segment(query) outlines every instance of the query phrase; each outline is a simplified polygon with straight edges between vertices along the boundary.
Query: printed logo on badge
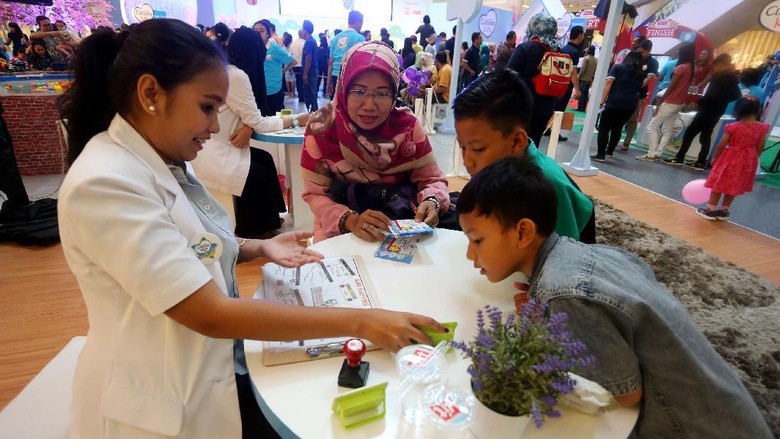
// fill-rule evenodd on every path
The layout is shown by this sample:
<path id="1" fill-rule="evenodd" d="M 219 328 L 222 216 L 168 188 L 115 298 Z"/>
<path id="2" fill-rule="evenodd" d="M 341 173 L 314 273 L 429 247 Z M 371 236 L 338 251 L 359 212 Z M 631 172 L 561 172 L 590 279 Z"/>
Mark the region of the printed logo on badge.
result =
<path id="1" fill-rule="evenodd" d="M 203 233 L 196 236 L 190 241 L 189 245 L 194 251 L 197 257 L 205 264 L 211 264 L 218 260 L 222 253 L 223 249 L 220 239 L 215 235 L 211 233 Z"/>

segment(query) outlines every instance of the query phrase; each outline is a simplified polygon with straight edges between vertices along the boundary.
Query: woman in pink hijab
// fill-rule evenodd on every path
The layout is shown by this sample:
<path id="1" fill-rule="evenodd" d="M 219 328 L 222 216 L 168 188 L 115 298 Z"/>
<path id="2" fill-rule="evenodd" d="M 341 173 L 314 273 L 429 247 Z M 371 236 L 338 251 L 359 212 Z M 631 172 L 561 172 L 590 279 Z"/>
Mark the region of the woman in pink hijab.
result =
<path id="1" fill-rule="evenodd" d="M 314 237 L 316 241 L 350 232 L 369 241 L 382 241 L 392 219 L 414 218 L 435 227 L 439 221 L 439 212 L 448 212 L 449 198 L 446 179 L 436 163 L 430 143 L 421 124 L 407 108 L 394 108 L 401 74 L 396 54 L 381 42 L 371 41 L 354 45 L 346 55 L 337 84 L 333 101 L 314 113 L 308 123 L 301 162 L 304 185 L 303 199 L 308 203 L 315 216 Z"/>

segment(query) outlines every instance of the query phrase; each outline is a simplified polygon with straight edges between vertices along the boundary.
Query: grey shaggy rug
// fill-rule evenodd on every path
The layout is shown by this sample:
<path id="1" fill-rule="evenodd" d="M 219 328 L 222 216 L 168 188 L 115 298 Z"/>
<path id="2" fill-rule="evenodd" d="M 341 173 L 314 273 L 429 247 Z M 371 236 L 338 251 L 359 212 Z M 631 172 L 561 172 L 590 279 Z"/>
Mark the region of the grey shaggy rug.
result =
<path id="1" fill-rule="evenodd" d="M 701 249 L 639 221 L 607 204 L 595 200 L 597 222 L 597 243 L 625 248 L 645 260 L 653 269 L 658 280 L 684 304 L 699 327 L 720 354 L 734 367 L 765 417 L 775 436 L 780 438 L 780 288 L 754 274 L 709 254 Z"/>

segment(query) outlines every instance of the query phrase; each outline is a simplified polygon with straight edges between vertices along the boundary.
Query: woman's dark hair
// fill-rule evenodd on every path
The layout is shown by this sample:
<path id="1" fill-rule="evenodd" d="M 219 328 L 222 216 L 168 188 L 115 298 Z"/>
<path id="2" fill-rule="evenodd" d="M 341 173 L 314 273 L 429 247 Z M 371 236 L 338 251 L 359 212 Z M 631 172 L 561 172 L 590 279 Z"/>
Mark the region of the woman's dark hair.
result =
<path id="1" fill-rule="evenodd" d="M 216 39 L 222 46 L 226 45 L 231 36 L 232 32 L 225 23 L 220 22 L 214 25 L 213 29 Z"/>
<path id="2" fill-rule="evenodd" d="M 126 116 L 133 108 L 138 80 L 143 74 L 153 75 L 164 90 L 171 90 L 190 81 L 202 72 L 225 64 L 224 54 L 209 39 L 195 28 L 181 21 L 172 19 L 150 19 L 139 24 L 130 32 L 116 33 L 110 30 L 99 31 L 84 39 L 80 44 L 74 60 L 74 80 L 69 90 L 60 97 L 58 104 L 61 118 L 66 121 L 70 163 L 76 159 L 88 141 L 97 134 L 106 130 L 116 114 Z"/>
<path id="3" fill-rule="evenodd" d="M 257 107 L 265 115 L 267 115 L 267 106 L 265 77 L 263 64 L 266 56 L 266 47 L 258 33 L 244 26 L 234 32 L 228 43 L 226 50 L 229 62 L 246 73 L 249 78 L 251 84 Z"/>
<path id="4" fill-rule="evenodd" d="M 283 37 L 283 42 L 285 47 L 289 47 L 292 42 L 292 36 L 290 33 L 286 32 L 284 32 Z"/>
<path id="5" fill-rule="evenodd" d="M 321 48 L 328 49 L 328 44 L 326 36 L 324 33 L 320 33 L 319 36 L 320 42 L 319 47 Z"/>
<path id="6" fill-rule="evenodd" d="M 750 96 L 738 99 L 735 105 L 734 114 L 738 121 L 743 119 L 748 116 L 753 115 L 759 118 L 761 113 L 761 104 L 754 96 Z"/>
<path id="7" fill-rule="evenodd" d="M 259 24 L 263 26 L 265 28 L 267 37 L 270 41 L 272 39 L 272 35 L 271 28 L 272 24 L 266 19 L 261 19 L 255 23 L 255 25 Z"/>
<path id="8" fill-rule="evenodd" d="M 10 22 L 9 21 L 8 26 L 11 30 L 18 32 L 21 32 L 21 30 L 17 22 Z"/>
<path id="9" fill-rule="evenodd" d="M 628 53 L 624 58 L 623 63 L 631 68 L 633 75 L 640 77 L 643 77 L 643 69 L 644 63 L 642 55 L 640 52 L 635 50 Z"/>
<path id="10" fill-rule="evenodd" d="M 538 234 L 545 237 L 554 232 L 557 219 L 557 198 L 554 188 L 534 161 L 527 154 L 522 157 L 511 156 L 505 157 L 487 166 L 469 181 L 462 191 L 457 206 L 458 215 L 473 213 L 479 216 L 487 217 L 491 216 L 498 220 L 504 230 L 514 227 L 521 219 L 527 218 L 535 223 Z"/>
<path id="11" fill-rule="evenodd" d="M 414 50 L 412 46 L 412 39 L 408 37 L 407 36 L 404 40 L 404 44 L 401 53 L 402 59 L 403 57 L 404 61 L 410 52 L 414 52 Z"/>
<path id="12" fill-rule="evenodd" d="M 517 73 L 509 69 L 505 69 L 479 76 L 454 99 L 452 107 L 455 120 L 478 118 L 483 120 L 493 128 L 499 131 L 506 136 L 510 134 L 518 127 L 529 130 L 533 104 L 531 92 Z"/>
<path id="13" fill-rule="evenodd" d="M 695 47 L 693 43 L 684 43 L 680 48 L 678 54 L 678 59 L 677 66 L 680 66 L 684 64 L 690 64 L 691 74 L 690 81 L 692 81 L 695 76 L 695 63 L 696 59 L 695 52 Z"/>

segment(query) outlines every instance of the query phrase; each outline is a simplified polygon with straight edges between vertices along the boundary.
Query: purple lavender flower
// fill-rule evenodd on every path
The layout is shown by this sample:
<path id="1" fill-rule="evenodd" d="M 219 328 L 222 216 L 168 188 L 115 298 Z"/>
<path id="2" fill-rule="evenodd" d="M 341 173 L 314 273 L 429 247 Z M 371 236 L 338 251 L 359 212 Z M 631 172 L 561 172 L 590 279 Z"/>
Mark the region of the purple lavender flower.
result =
<path id="1" fill-rule="evenodd" d="M 476 344 L 481 348 L 486 350 L 490 350 L 496 342 L 496 339 L 490 335 L 486 333 L 479 333 L 476 338 Z"/>
<path id="2" fill-rule="evenodd" d="M 545 417 L 558 417 L 561 413 L 554 409 L 559 395 L 573 392 L 575 382 L 569 378 L 567 373 L 576 367 L 591 364 L 594 358 L 586 354 L 587 347 L 569 332 L 566 325 L 567 317 L 565 313 L 551 313 L 549 304 L 530 301 L 517 314 L 509 313 L 505 318 L 498 308 L 488 305 L 477 311 L 478 334 L 470 342 L 454 342 L 450 344 L 473 362 L 466 370 L 472 379 L 472 387 L 478 399 L 493 410 L 511 416 L 529 414 L 537 427 L 542 427 Z"/>
<path id="3" fill-rule="evenodd" d="M 541 412 L 535 401 L 531 402 L 531 408 L 530 413 L 536 427 L 541 428 L 544 422 L 542 413 Z"/>

